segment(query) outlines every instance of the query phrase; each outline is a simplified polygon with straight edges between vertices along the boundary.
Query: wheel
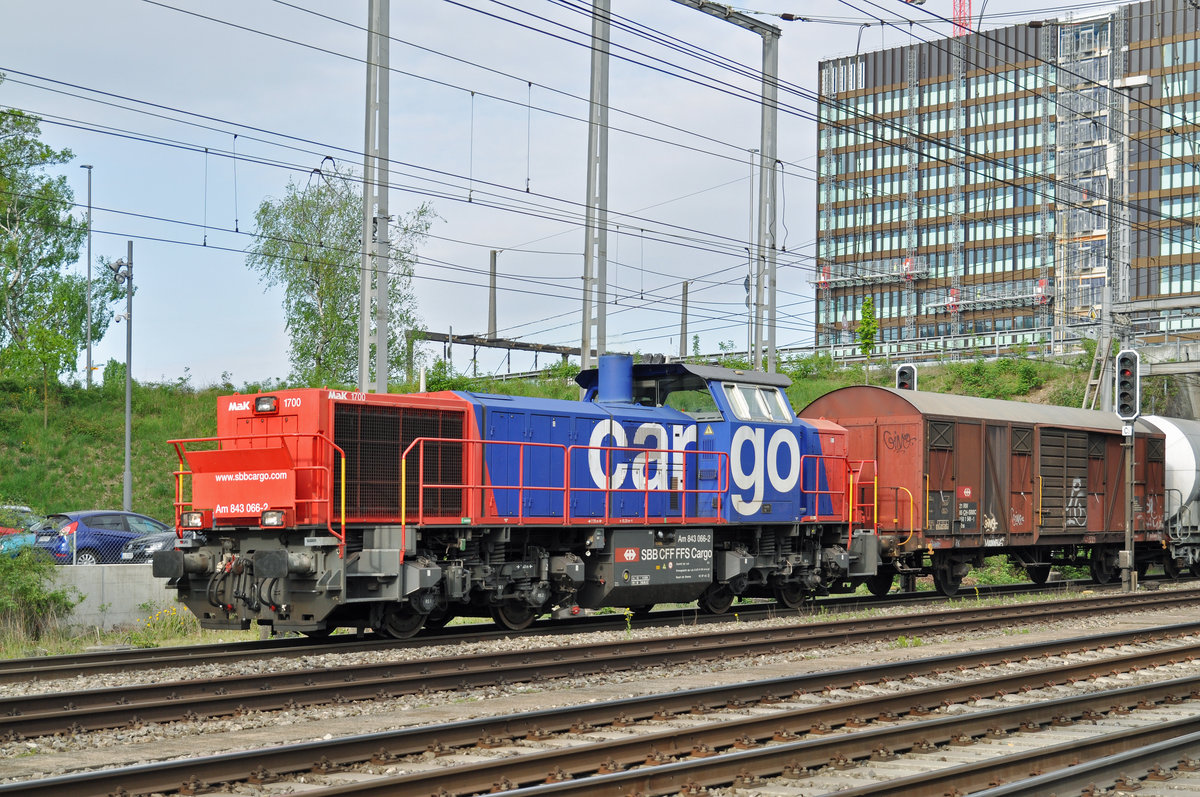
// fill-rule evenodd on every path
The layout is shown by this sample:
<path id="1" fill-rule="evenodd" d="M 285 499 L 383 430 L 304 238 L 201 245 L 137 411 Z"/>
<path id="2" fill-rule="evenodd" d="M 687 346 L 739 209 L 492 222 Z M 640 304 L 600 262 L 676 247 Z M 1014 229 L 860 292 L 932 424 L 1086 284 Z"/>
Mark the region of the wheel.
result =
<path id="1" fill-rule="evenodd" d="M 794 582 L 786 582 L 774 586 L 774 596 L 777 601 L 786 608 L 793 609 L 799 608 L 804 602 L 809 595 L 802 585 Z"/>
<path id="2" fill-rule="evenodd" d="M 954 596 L 958 591 L 963 577 L 953 574 L 952 564 L 947 566 L 935 567 L 933 573 L 934 584 L 938 592 L 948 597 Z"/>
<path id="3" fill-rule="evenodd" d="M 441 629 L 458 615 L 448 610 L 436 610 L 428 615 L 424 624 L 424 629 L 434 630 Z"/>
<path id="4" fill-rule="evenodd" d="M 1183 568 L 1175 558 L 1169 555 L 1165 555 L 1163 559 L 1163 564 L 1164 572 L 1169 579 L 1175 580 L 1181 577 Z"/>
<path id="5" fill-rule="evenodd" d="M 882 598 L 886 596 L 891 590 L 895 580 L 895 573 L 881 572 L 866 578 L 865 583 L 870 593 L 875 597 Z"/>
<path id="6" fill-rule="evenodd" d="M 77 552 L 75 558 L 75 564 L 80 565 L 96 565 L 100 563 L 100 558 L 97 552 L 91 549 L 84 549 Z"/>
<path id="7" fill-rule="evenodd" d="M 1190 574 L 1194 577 L 1200 577 L 1200 561 L 1192 563 L 1189 568 Z"/>
<path id="8" fill-rule="evenodd" d="M 1050 564 L 1031 564 L 1024 567 L 1031 582 L 1037 585 L 1044 585 L 1048 580 L 1051 568 Z"/>
<path id="9" fill-rule="evenodd" d="M 630 607 L 629 610 L 634 617 L 641 618 L 648 617 L 654 608 L 655 604 L 646 604 L 644 605 Z"/>
<path id="10" fill-rule="evenodd" d="M 300 632 L 306 637 L 316 640 L 326 639 L 330 637 L 334 629 L 332 628 L 321 628 L 323 629 L 318 629 Z"/>
<path id="11" fill-rule="evenodd" d="M 1145 576 L 1149 569 L 1150 563 L 1149 561 L 1142 561 L 1137 563 L 1135 569 L 1137 574 L 1140 579 Z"/>
<path id="12" fill-rule="evenodd" d="M 382 617 L 375 630 L 386 636 L 396 639 L 406 639 L 412 637 L 420 631 L 428 615 L 417 613 L 406 603 L 392 604 L 382 612 Z"/>
<path id="13" fill-rule="evenodd" d="M 959 588 L 962 584 L 962 576 L 966 575 L 971 568 L 966 565 L 958 562 L 943 553 L 934 553 L 934 585 L 938 591 L 948 598 L 952 595 L 958 594 Z"/>
<path id="14" fill-rule="evenodd" d="M 708 614 L 719 615 L 725 613 L 733 603 L 734 595 L 727 585 L 715 584 L 706 589 L 697 600 L 700 610 Z"/>
<path id="15" fill-rule="evenodd" d="M 492 616 L 497 625 L 515 631 L 523 630 L 529 627 L 541 612 L 523 602 L 507 602 L 492 607 Z"/>
<path id="16" fill-rule="evenodd" d="M 1110 551 L 1097 547 L 1092 549 L 1089 565 L 1089 569 L 1094 582 L 1101 585 L 1105 585 L 1111 583 L 1119 577 L 1115 551 Z"/>

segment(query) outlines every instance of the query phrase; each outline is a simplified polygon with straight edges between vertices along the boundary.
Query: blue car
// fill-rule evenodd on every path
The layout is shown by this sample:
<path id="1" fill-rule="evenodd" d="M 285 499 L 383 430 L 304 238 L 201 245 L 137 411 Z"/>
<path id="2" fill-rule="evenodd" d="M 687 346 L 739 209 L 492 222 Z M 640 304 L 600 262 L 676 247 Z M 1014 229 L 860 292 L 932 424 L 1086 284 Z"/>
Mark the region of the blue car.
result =
<path id="1" fill-rule="evenodd" d="M 150 517 L 135 513 L 116 510 L 94 510 L 51 514 L 37 531 L 36 546 L 50 553 L 58 564 L 93 564 L 121 562 L 121 550 L 127 542 L 140 536 L 172 530 L 170 526 Z"/>

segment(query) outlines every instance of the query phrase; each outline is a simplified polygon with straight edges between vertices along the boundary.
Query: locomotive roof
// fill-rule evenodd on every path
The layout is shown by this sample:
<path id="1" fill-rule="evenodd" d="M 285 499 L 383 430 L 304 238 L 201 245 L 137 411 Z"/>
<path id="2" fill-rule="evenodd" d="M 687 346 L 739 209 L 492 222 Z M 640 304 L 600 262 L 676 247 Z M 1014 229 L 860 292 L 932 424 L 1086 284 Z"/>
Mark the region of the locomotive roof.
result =
<path id="1" fill-rule="evenodd" d="M 798 413 L 804 418 L 811 408 L 834 420 L 840 417 L 880 416 L 894 414 L 897 400 L 904 402 L 923 415 L 950 416 L 961 418 L 1106 430 L 1120 432 L 1124 423 L 1113 413 L 1059 406 L 874 386 L 859 385 L 841 388 L 816 399 Z M 1139 432 L 1156 433 L 1156 428 L 1139 421 Z"/>
<path id="2" fill-rule="evenodd" d="M 633 365 L 633 378 L 649 378 L 686 373 L 708 380 L 737 382 L 747 384 L 773 386 L 785 388 L 791 384 L 791 380 L 783 374 L 726 368 L 718 366 L 678 362 L 674 363 L 638 363 Z M 592 368 L 580 372 L 575 381 L 582 387 L 587 388 L 595 386 L 598 379 L 598 369 Z"/>

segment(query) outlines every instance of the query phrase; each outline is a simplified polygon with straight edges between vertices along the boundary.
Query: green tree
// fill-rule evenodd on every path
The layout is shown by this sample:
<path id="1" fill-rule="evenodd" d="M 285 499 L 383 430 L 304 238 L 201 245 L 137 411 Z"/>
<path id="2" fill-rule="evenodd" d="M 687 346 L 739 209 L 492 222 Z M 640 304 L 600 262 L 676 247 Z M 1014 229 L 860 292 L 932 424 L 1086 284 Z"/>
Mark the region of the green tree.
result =
<path id="1" fill-rule="evenodd" d="M 864 381 L 868 381 L 871 355 L 876 341 L 879 327 L 875 314 L 875 310 L 872 297 L 868 296 L 863 300 L 861 311 L 861 319 L 856 332 L 856 337 L 858 341 L 860 350 L 867 359 Z"/>
<path id="2" fill-rule="evenodd" d="M 80 353 L 86 345 L 87 285 L 85 277 L 65 271 L 77 261 L 87 225 L 71 216 L 73 196 L 64 176 L 52 177 L 47 169 L 67 162 L 73 157 L 69 150 L 55 150 L 42 142 L 37 118 L 14 109 L 0 110 L 0 376 L 41 381 L 45 416 L 49 387 L 60 375 L 74 371 Z M 93 286 L 93 339 L 102 337 L 112 317 L 110 307 L 116 296 L 116 286 L 101 281 Z"/>
<path id="3" fill-rule="evenodd" d="M 282 199 L 268 198 L 261 203 L 256 214 L 257 232 L 246 262 L 268 286 L 281 285 L 284 291 L 284 308 L 290 341 L 291 380 L 301 384 L 354 384 L 358 377 L 359 278 L 361 269 L 362 183 L 353 173 L 335 168 L 329 173 L 314 172 L 302 186 L 290 180 Z M 389 225 L 392 258 L 389 286 L 389 373 L 413 370 L 404 333 L 421 327 L 411 286 L 415 247 L 423 240 L 436 216 L 429 205 L 423 204 Z"/>

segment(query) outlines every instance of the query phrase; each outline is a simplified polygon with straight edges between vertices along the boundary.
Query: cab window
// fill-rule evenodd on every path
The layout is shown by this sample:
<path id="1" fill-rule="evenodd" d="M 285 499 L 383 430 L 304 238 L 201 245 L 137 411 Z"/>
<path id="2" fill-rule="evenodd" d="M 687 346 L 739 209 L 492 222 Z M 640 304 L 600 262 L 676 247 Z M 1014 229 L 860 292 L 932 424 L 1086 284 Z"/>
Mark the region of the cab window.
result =
<path id="1" fill-rule="evenodd" d="M 705 380 L 695 375 L 685 374 L 679 376 L 648 380 L 635 380 L 634 389 L 634 401 L 645 406 L 663 406 L 678 410 L 697 420 L 722 420 L 723 418 Z"/>
<path id="2" fill-rule="evenodd" d="M 788 423 L 792 420 L 792 416 L 778 390 L 773 388 L 724 383 L 723 388 L 736 417 L 741 420 L 748 421 Z"/>

